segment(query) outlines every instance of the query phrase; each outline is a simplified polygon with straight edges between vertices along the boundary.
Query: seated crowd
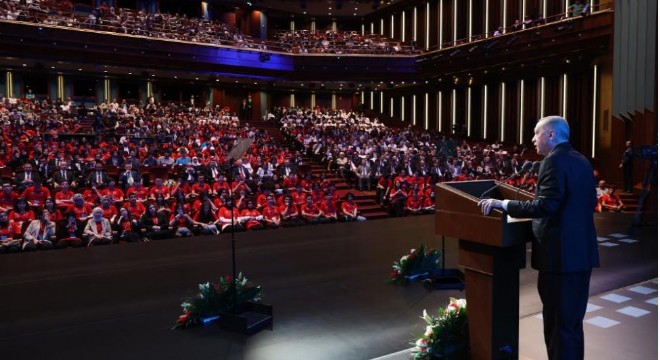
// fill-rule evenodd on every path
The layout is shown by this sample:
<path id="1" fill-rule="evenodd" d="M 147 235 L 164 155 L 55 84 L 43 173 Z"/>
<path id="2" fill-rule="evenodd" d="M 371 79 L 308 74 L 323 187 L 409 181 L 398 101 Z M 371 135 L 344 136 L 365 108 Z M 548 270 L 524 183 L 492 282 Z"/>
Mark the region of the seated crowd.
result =
<path id="1" fill-rule="evenodd" d="M 263 131 L 240 123 L 223 109 L 179 104 L 158 104 L 152 99 L 145 105 L 127 104 L 114 101 L 97 105 L 92 110 L 96 136 L 81 124 L 76 105 L 60 101 L 3 98 L 0 104 L 0 176 L 4 181 L 0 195 L 0 252 L 6 252 L 139 241 L 204 234 L 273 228 L 342 221 L 362 220 L 351 193 L 340 199 L 333 183 L 324 178 L 299 173 L 300 154 L 284 147 Z M 243 157 L 237 161 L 226 160 L 237 139 L 252 139 Z"/>
<path id="2" fill-rule="evenodd" d="M 319 53 L 342 54 L 405 54 L 410 55 L 420 52 L 413 46 L 403 46 L 400 41 L 389 39 L 379 34 L 363 35 L 356 31 L 317 31 L 297 30 L 295 31 L 283 31 L 276 35 L 276 37 L 282 50 L 291 53 Z"/>
<path id="3" fill-rule="evenodd" d="M 27 4 L 23 4 L 10 0 L 1 0 L 0 5 L 0 18 L 51 25 L 85 29 L 92 29 L 111 32 L 187 41 L 220 45 L 233 45 L 243 47 L 258 47 L 251 40 L 240 33 L 238 29 L 221 22 L 196 18 L 191 18 L 184 15 L 162 13 L 158 12 L 152 13 L 122 8 L 117 9 L 107 6 L 105 2 L 88 14 L 74 12 L 71 1 L 34 0 Z"/>
<path id="4" fill-rule="evenodd" d="M 360 114 L 340 111 L 305 110 L 299 109 L 279 109 L 278 116 L 282 131 L 297 141 L 305 153 L 320 159 L 327 164 L 327 170 L 335 172 L 351 186 L 355 186 L 359 190 L 376 190 L 376 201 L 386 207 L 393 216 L 434 212 L 435 198 L 433 184 L 444 181 L 455 181 L 485 179 L 503 180 L 521 169 L 525 150 L 517 146 L 507 150 L 498 142 L 491 144 L 468 144 L 465 140 L 460 143 L 437 132 L 423 131 L 412 128 L 387 128 L 377 119 L 370 119 Z M 509 180 L 510 184 L 533 192 L 536 184 L 535 175 Z"/>

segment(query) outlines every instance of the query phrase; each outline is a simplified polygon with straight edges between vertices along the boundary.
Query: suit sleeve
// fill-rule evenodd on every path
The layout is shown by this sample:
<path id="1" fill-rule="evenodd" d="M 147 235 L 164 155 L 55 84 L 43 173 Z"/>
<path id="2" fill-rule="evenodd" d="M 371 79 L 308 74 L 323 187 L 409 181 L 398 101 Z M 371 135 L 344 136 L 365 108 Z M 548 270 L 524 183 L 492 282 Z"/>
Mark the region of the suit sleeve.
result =
<path id="1" fill-rule="evenodd" d="M 507 209 L 508 214 L 514 217 L 523 217 L 536 218 L 543 217 L 557 213 L 560 209 L 563 201 L 566 195 L 566 187 L 565 174 L 556 158 L 548 157 L 543 161 L 539 170 L 539 175 L 537 189 L 537 193 L 534 200 L 524 201 L 511 200 L 508 204 Z"/>

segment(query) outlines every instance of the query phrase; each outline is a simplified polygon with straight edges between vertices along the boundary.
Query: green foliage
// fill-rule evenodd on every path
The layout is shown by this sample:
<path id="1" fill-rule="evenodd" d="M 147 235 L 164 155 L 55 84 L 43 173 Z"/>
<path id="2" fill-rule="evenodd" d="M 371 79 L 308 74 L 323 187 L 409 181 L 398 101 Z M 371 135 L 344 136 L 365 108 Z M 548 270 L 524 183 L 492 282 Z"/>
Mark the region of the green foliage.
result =
<path id="1" fill-rule="evenodd" d="M 435 355 L 441 355 L 449 358 L 454 355 L 464 353 L 467 349 L 469 338 L 467 311 L 466 301 L 463 299 L 458 300 L 451 297 L 450 304 L 445 308 L 439 308 L 436 316 L 431 316 L 424 310 L 422 318 L 426 324 L 426 328 L 425 332 L 413 345 L 415 346 L 412 352 L 413 359 L 417 360 L 424 359 L 428 359 Z"/>
<path id="2" fill-rule="evenodd" d="M 403 256 L 397 261 L 393 262 L 393 268 L 389 282 L 396 284 L 406 284 L 406 277 L 415 274 L 434 271 L 440 268 L 440 251 L 436 249 L 427 249 L 425 245 L 421 245 L 418 249 L 411 249 L 409 254 Z"/>
<path id="3" fill-rule="evenodd" d="M 254 302 L 260 301 L 262 296 L 262 290 L 260 286 L 255 286 L 244 277 L 240 272 L 235 282 L 237 297 L 235 303 L 233 300 L 234 294 L 232 276 L 221 277 L 216 283 L 207 282 L 198 285 L 199 293 L 191 299 L 184 301 L 181 305 L 183 313 L 177 320 L 173 329 L 182 329 L 201 324 L 201 319 L 218 315 L 222 312 L 228 310 L 234 303 L 238 304 L 249 301 Z"/>

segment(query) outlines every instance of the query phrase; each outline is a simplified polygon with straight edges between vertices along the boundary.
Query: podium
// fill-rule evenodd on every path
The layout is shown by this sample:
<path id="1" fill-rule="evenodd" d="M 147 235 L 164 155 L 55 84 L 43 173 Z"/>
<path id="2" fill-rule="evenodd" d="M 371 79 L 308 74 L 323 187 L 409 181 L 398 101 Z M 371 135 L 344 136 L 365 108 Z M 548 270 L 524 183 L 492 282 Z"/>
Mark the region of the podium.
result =
<path id="1" fill-rule="evenodd" d="M 436 234 L 457 239 L 459 244 L 458 264 L 465 268 L 465 289 L 468 308 L 468 315 L 471 359 L 518 359 L 519 311 L 519 270 L 525 267 L 526 257 L 525 243 L 533 238 L 531 227 L 531 219 L 512 219 L 501 211 L 493 210 L 489 216 L 482 215 L 480 208 L 477 204 L 480 196 L 489 189 L 495 187 L 488 195 L 492 198 L 525 200 L 533 199 L 533 195 L 506 184 L 499 185 L 493 180 L 450 182 L 436 184 Z"/>

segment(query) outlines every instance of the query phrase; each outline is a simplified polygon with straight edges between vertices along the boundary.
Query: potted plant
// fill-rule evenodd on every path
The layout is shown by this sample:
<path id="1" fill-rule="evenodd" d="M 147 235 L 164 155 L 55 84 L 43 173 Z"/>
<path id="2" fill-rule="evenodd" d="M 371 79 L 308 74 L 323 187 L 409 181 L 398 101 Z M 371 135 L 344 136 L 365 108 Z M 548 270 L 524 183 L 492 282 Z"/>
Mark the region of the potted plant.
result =
<path id="1" fill-rule="evenodd" d="M 443 359 L 466 359 L 468 354 L 469 346 L 469 338 L 467 312 L 467 308 L 465 299 L 460 299 L 450 298 L 450 304 L 445 308 L 439 308 L 436 316 L 430 316 L 424 309 L 422 319 L 425 321 L 426 327 L 424 334 L 414 343 L 414 347 L 412 351 L 412 356 L 415 360 L 436 358 Z"/>

